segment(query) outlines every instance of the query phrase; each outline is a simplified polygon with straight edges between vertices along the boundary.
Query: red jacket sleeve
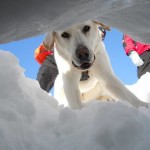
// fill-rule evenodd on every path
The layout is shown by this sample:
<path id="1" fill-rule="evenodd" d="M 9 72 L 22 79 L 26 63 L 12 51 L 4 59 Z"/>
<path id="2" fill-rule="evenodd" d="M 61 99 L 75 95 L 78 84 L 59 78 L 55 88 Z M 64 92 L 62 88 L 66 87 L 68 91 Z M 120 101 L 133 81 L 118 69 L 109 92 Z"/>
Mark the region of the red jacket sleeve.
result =
<path id="1" fill-rule="evenodd" d="M 35 51 L 34 53 L 34 57 L 36 61 L 40 64 L 42 64 L 44 60 L 45 60 L 48 55 L 53 55 L 53 51 L 52 50 L 48 50 L 42 43 Z"/>
<path id="2" fill-rule="evenodd" d="M 130 55 L 131 51 L 136 51 L 136 41 L 135 41 L 128 36 L 129 35 L 124 34 L 123 37 L 123 41 L 122 41 L 124 49 L 126 53 L 126 55 Z"/>

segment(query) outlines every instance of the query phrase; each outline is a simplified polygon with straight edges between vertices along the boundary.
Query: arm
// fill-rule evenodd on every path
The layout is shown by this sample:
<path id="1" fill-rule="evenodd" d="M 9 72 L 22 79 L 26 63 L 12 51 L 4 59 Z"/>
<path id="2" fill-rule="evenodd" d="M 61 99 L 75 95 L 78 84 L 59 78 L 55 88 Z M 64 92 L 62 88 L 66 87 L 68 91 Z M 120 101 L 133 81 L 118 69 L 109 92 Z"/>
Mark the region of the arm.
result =
<path id="1" fill-rule="evenodd" d="M 143 60 L 142 60 L 137 52 L 136 43 L 137 42 L 132 39 L 127 35 L 123 35 L 123 43 L 122 41 L 124 49 L 126 53 L 126 55 L 128 55 L 134 65 L 138 66 L 142 66 L 144 64 Z"/>
<path id="2" fill-rule="evenodd" d="M 46 48 L 43 43 L 35 50 L 34 56 L 35 60 L 40 64 L 42 64 L 44 60 L 45 60 L 47 56 L 53 54 L 53 51 Z"/>
<path id="3" fill-rule="evenodd" d="M 129 35 L 124 34 L 123 37 L 123 42 L 122 40 L 123 47 L 126 53 L 126 55 L 128 55 L 129 56 L 132 51 L 136 51 L 136 41 L 135 41 L 128 36 Z"/>

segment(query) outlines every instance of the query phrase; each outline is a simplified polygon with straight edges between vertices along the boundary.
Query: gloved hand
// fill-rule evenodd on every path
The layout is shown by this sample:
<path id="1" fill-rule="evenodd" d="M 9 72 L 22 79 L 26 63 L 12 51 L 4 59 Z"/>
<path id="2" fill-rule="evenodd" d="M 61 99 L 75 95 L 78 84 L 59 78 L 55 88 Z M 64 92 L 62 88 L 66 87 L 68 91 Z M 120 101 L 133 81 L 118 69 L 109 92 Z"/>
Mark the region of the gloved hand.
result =
<path id="1" fill-rule="evenodd" d="M 133 63 L 134 64 L 139 67 L 140 65 L 141 67 L 144 63 L 142 59 L 141 59 L 139 55 L 136 51 L 132 51 L 130 55 L 129 56 Z"/>

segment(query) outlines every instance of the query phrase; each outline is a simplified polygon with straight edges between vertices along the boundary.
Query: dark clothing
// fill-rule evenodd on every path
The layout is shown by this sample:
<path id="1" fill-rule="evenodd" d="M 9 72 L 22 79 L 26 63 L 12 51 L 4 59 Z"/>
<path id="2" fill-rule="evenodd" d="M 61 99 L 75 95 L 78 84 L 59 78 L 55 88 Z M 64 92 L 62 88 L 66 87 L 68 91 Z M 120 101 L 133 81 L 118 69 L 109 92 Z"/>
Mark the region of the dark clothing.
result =
<path id="1" fill-rule="evenodd" d="M 58 74 L 58 71 L 56 63 L 54 57 L 54 55 L 48 55 L 40 67 L 37 75 L 37 79 L 39 83 L 41 88 L 46 91 L 49 92 L 52 88 L 54 84 L 56 78 Z"/>
<path id="2" fill-rule="evenodd" d="M 141 55 L 140 56 L 141 58 L 144 62 L 145 63 L 141 66 L 137 68 L 138 75 L 138 79 L 139 78 L 144 74 L 147 72 L 150 72 L 150 50 L 147 51 L 146 51 Z"/>

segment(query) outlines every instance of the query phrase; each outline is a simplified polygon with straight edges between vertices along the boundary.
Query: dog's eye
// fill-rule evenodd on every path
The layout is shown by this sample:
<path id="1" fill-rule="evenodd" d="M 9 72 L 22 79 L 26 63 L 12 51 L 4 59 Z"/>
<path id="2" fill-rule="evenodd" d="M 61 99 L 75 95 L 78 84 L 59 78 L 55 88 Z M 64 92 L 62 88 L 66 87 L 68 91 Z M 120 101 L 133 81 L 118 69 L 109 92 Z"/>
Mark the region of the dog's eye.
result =
<path id="1" fill-rule="evenodd" d="M 86 25 L 83 27 L 83 32 L 85 33 L 89 31 L 90 30 L 90 26 Z"/>
<path id="2" fill-rule="evenodd" d="M 64 32 L 60 35 L 64 38 L 70 38 L 70 34 L 66 32 Z"/>

